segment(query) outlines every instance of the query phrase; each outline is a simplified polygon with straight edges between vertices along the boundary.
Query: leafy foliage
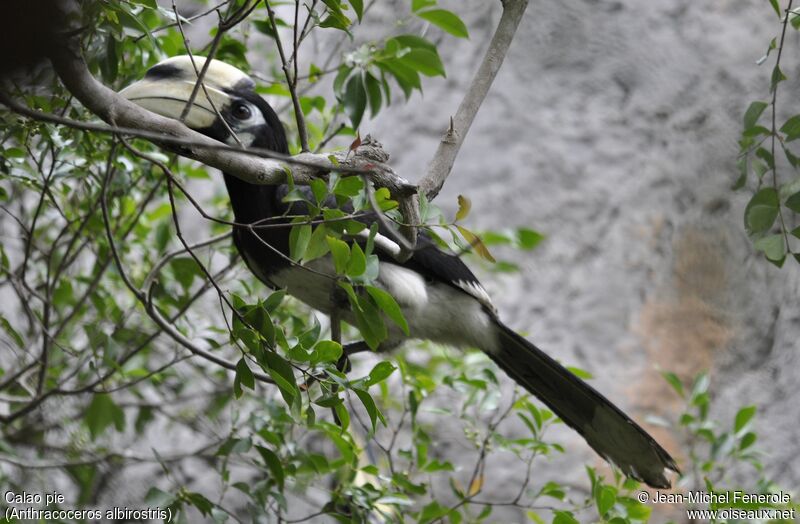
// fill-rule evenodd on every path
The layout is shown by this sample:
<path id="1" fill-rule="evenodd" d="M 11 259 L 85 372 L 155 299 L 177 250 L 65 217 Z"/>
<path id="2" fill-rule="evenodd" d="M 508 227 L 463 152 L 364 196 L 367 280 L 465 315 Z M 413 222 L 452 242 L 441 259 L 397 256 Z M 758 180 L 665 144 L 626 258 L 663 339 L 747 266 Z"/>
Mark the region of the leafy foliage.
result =
<path id="1" fill-rule="evenodd" d="M 178 522 L 291 519 L 312 521 L 323 514 L 339 521 L 492 522 L 499 506 L 513 507 L 535 522 L 639 522 L 649 520 L 651 508 L 635 500 L 638 484 L 587 468 L 585 493 L 537 474 L 537 467 L 566 451 L 549 430 L 560 423 L 552 413 L 518 392 L 502 399 L 496 369 L 483 354 L 457 352 L 429 345 L 359 359 L 347 373 L 341 365 L 344 347 L 312 312 L 280 291 L 269 293 L 246 269 L 229 243 L 229 203 L 213 173 L 148 144 L 22 119 L 4 110 L 0 190 L 4 226 L 16 230 L 0 243 L 0 286 L 15 302 L 3 308 L 0 383 L 3 405 L 0 461 L 17 469 L 0 469 L 0 480 L 13 491 L 62 491 L 77 494 L 63 508 L 93 507 L 115 495 L 110 487 L 125 482 L 129 505 L 169 508 Z M 431 0 L 412 0 L 400 32 L 361 46 L 352 42 L 370 5 L 359 0 L 288 3 L 271 15 L 263 3 L 237 0 L 218 6 L 224 21 L 246 13 L 238 25 L 213 28 L 217 57 L 250 72 L 252 55 L 267 57 L 269 74 L 259 74 L 261 93 L 290 103 L 294 81 L 311 149 L 323 148 L 338 135 L 354 135 L 368 110 L 373 117 L 395 100 L 395 86 L 408 98 L 422 89 L 423 77 L 435 80 L 446 75 L 436 42 L 416 29 L 427 23 L 448 36 L 469 37 L 463 21 Z M 398 222 L 397 204 L 383 188 L 370 195 L 362 177 L 334 175 L 311 184 L 311 194 L 293 188 L 286 200 L 303 200 L 310 211 L 291 223 L 290 258 L 301 266 L 330 254 L 339 288 L 355 313 L 358 330 L 345 327 L 344 340 L 362 339 L 376 349 L 391 330 L 410 331 L 395 298 L 376 286 L 375 228 L 367 229 L 357 216 L 376 207 Z M 164 57 L 187 52 L 181 28 L 191 22 L 152 0 L 85 2 L 85 55 L 93 72 L 114 89 L 124 87 Z M 731 431 L 715 434 L 708 416 L 708 380 L 701 379 L 688 397 L 676 377 L 667 377 L 690 406 L 676 425 L 709 445 L 709 458 L 697 446 L 689 458 L 702 472 L 716 472 L 722 460 L 755 462 L 754 407 L 742 408 Z M 466 256 L 473 254 L 493 271 L 515 271 L 513 263 L 496 259 L 490 249 L 536 249 L 544 235 L 528 227 L 476 233 L 467 227 L 470 199 L 461 196 L 453 219 L 422 198 L 421 213 L 436 242 Z M 288 79 L 275 49 L 277 38 L 301 44 L 313 30 L 335 44 L 328 60 Z M 15 92 L 30 108 L 80 121 L 93 119 L 55 80 L 41 89 Z M 754 235 L 766 235 L 774 223 L 778 201 L 797 213 L 798 197 L 768 186 L 751 207 L 747 224 Z M 517 477 L 519 490 L 500 500 L 489 500 L 486 489 L 499 475 Z M 747 112 L 748 136 L 761 136 L 756 125 L 766 107 L 762 102 Z M 218 192 L 199 201 L 186 191 L 213 185 Z M 515 471 L 497 468 L 494 456 L 512 457 Z M 797 133 L 791 118 L 781 130 L 788 140 Z M 30 470 L 54 472 L 43 481 Z M 352 215 L 331 204 L 352 204 Z M 777 247 L 769 245 L 763 250 L 777 259 Z M 306 10 L 283 20 L 294 6 Z M 320 87 L 333 74 L 332 89 Z M 758 163 L 770 157 L 755 152 Z"/>
<path id="2" fill-rule="evenodd" d="M 740 151 L 738 164 L 739 176 L 734 185 L 734 189 L 744 188 L 753 177 L 755 186 L 754 193 L 744 211 L 745 229 L 753 242 L 755 249 L 763 253 L 767 260 L 779 267 L 783 265 L 788 255 L 792 255 L 800 263 L 800 256 L 794 247 L 795 239 L 800 237 L 800 176 L 798 172 L 800 162 L 790 143 L 800 137 L 800 115 L 794 115 L 781 122 L 777 105 L 777 95 L 781 82 L 788 79 L 781 69 L 781 61 L 789 50 L 784 47 L 786 32 L 789 25 L 795 30 L 800 30 L 800 15 L 797 8 L 783 12 L 777 0 L 771 0 L 771 4 L 782 23 L 780 36 L 772 39 L 764 56 L 758 63 L 764 64 L 773 50 L 777 50 L 774 64 L 770 77 L 770 101 L 754 101 L 748 106 L 743 118 L 743 130 L 739 141 Z M 779 149 L 781 158 L 775 158 Z"/>

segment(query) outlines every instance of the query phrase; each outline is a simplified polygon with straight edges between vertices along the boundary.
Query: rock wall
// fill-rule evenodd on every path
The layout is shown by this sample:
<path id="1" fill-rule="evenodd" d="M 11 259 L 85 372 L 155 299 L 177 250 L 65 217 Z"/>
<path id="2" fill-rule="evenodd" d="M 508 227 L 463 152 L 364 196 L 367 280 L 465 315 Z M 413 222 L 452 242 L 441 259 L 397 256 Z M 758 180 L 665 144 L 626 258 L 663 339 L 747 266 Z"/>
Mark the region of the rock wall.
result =
<path id="1" fill-rule="evenodd" d="M 467 139 L 438 203 L 453 214 L 458 193 L 471 197 L 474 207 L 468 223 L 476 228 L 533 227 L 548 236 L 536 252 L 509 254 L 524 270 L 515 276 L 483 276 L 505 320 L 559 359 L 593 372 L 593 383 L 641 421 L 649 413 L 673 418 L 680 404 L 656 370 L 672 370 L 687 380 L 706 368 L 712 376 L 713 415 L 728 425 L 739 406 L 758 405 L 759 446 L 765 453 L 766 472 L 785 487 L 796 488 L 800 482 L 798 455 L 800 409 L 797 390 L 800 271 L 792 260 L 780 271 L 755 254 L 743 230 L 742 215 L 748 194 L 732 192 L 741 116 L 751 100 L 767 98 L 771 62 L 759 67 L 755 64 L 779 29 L 777 18 L 765 1 L 697 2 L 677 0 L 657 2 L 575 0 L 570 2 L 531 2 L 511 51 Z M 471 40 L 443 39 L 442 53 L 449 77 L 426 82 L 423 96 L 415 95 L 409 104 L 396 104 L 361 129 L 379 137 L 394 155 L 394 166 L 413 181 L 422 174 L 480 58 L 500 14 L 500 3 L 474 0 L 446 4 L 467 20 Z M 564 434 L 571 446 L 567 465 L 555 461 L 552 471 L 571 471 L 564 481 L 583 477 L 580 460 L 593 460 L 575 436 Z M 780 87 L 785 106 L 791 104 L 798 87 L 796 55 L 789 53 L 784 70 L 791 79 Z M 650 426 L 680 459 L 679 442 L 671 434 Z M 371 14 L 374 20 L 391 19 L 389 7 Z M 798 35 L 790 29 L 786 45 L 798 50 Z"/>

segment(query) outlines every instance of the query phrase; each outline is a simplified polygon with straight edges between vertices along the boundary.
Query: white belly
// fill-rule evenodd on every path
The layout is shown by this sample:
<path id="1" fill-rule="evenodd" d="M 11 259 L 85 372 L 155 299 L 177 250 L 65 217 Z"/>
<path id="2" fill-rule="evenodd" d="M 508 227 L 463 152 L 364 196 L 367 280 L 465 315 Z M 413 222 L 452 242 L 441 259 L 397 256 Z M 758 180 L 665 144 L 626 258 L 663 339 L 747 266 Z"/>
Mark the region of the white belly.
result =
<path id="1" fill-rule="evenodd" d="M 375 285 L 389 292 L 395 299 L 400 307 L 409 326 L 411 338 L 425 339 L 457 346 L 476 347 L 486 351 L 494 351 L 497 345 L 491 319 L 477 299 L 466 292 L 444 283 L 428 283 L 417 273 L 396 264 L 381 262 L 379 275 Z M 323 313 L 330 314 L 334 306 L 333 292 L 339 287 L 330 276 L 334 274 L 331 261 L 324 257 L 308 264 L 310 271 L 295 267 L 282 270 L 272 275 L 270 280 L 293 296 Z M 388 318 L 384 320 L 389 331 L 389 341 L 400 341 L 408 337 Z M 353 318 L 349 311 L 343 314 L 343 319 L 349 323 L 354 324 Z"/>

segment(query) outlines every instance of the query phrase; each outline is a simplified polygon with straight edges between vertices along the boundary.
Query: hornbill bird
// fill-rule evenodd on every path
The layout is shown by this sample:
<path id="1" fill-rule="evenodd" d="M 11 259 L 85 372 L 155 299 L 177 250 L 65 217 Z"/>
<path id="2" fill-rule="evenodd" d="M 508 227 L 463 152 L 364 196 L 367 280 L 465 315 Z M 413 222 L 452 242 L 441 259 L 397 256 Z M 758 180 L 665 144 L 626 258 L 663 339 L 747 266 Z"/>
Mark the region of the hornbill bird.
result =
<path id="1" fill-rule="evenodd" d="M 425 339 L 444 344 L 481 349 L 514 380 L 552 409 L 565 423 L 578 432 L 597 453 L 628 476 L 658 488 L 670 487 L 665 470 L 679 471 L 671 456 L 644 430 L 605 397 L 531 343 L 504 325 L 484 288 L 459 257 L 440 250 L 426 234 L 420 234 L 416 250 L 405 263 L 395 259 L 399 247 L 388 235 L 380 235 L 374 247 L 380 263 L 376 285 L 389 292 L 400 306 L 410 329 L 410 338 L 395 327 L 380 349 L 391 349 L 407 338 Z M 204 77 L 206 92 L 200 89 L 183 121 L 190 127 L 219 141 L 234 145 L 233 131 L 245 146 L 262 148 L 285 154 L 289 153 L 285 131 L 273 108 L 254 91 L 255 82 L 240 69 L 213 59 Z M 250 270 L 268 287 L 281 288 L 322 313 L 335 315 L 355 325 L 348 303 L 336 299 L 333 262 L 327 257 L 310 262 L 311 271 L 288 262 L 290 226 L 262 229 L 234 226 L 233 241 Z M 164 60 L 147 71 L 144 78 L 121 91 L 123 96 L 147 109 L 170 118 L 179 118 L 190 98 L 205 58 L 181 56 Z M 281 216 L 303 214 L 305 209 L 300 202 L 286 203 L 287 186 L 254 185 L 228 174 L 224 175 L 236 223 L 251 224 L 266 220 L 290 222 Z"/>

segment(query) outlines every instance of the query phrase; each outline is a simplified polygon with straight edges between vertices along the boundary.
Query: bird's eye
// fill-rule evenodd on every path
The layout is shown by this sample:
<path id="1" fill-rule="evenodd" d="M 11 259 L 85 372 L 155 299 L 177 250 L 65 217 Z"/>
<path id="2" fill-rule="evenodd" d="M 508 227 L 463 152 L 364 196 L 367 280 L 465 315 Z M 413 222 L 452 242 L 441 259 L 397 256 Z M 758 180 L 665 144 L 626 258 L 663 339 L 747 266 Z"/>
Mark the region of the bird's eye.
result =
<path id="1" fill-rule="evenodd" d="M 242 103 L 238 103 L 233 107 L 232 111 L 232 115 L 237 119 L 241 120 L 245 120 L 249 119 L 252 115 L 251 109 L 247 105 Z"/>

